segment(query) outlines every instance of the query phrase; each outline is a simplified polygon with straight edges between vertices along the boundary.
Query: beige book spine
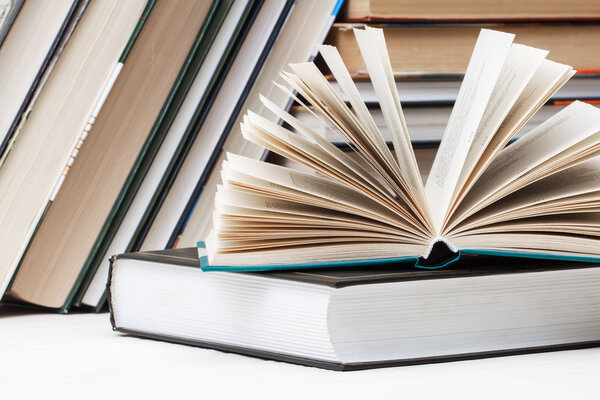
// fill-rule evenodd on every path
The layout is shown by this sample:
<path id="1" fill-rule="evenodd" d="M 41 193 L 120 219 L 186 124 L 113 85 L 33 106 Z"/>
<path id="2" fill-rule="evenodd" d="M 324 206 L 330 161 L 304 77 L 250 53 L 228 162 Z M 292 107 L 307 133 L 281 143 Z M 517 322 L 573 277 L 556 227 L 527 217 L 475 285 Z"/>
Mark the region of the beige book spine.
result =
<path id="1" fill-rule="evenodd" d="M 107 78 L 95 102 L 89 117 L 81 129 L 79 134 L 75 140 L 70 155 L 65 162 L 65 166 L 60 176 L 58 177 L 49 200 L 52 202 L 58 193 L 80 150 L 90 131 L 91 130 L 102 107 L 122 69 L 123 63 L 119 62 L 114 67 L 111 73 Z"/>

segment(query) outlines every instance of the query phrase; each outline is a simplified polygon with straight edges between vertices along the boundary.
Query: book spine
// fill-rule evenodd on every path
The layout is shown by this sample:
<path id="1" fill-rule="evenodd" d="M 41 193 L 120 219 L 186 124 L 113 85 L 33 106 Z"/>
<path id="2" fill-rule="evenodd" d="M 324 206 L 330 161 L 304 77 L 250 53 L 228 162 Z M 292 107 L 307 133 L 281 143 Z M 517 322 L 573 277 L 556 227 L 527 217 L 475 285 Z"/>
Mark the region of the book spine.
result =
<path id="1" fill-rule="evenodd" d="M 79 134 L 70 156 L 67 161 L 61 175 L 56 183 L 50 198 L 50 202 L 54 201 L 68 173 L 92 127 L 102 107 L 122 69 L 123 63 L 119 62 L 114 66 L 112 71 L 105 83 L 95 102 L 90 116 Z"/>
<path id="2" fill-rule="evenodd" d="M 311 56 L 309 61 L 312 61 L 316 57 L 318 53 L 318 49 L 320 44 L 324 43 L 325 39 L 335 20 L 345 0 L 337 0 L 336 4 L 335 4 L 331 13 L 330 18 L 328 22 L 325 26 L 321 35 L 317 43 L 318 43 Z"/>
<path id="3" fill-rule="evenodd" d="M 222 147 L 230 132 L 255 82 L 285 25 L 297 0 L 287 0 L 275 24 L 275 28 L 269 38 L 266 45 L 263 49 L 260 56 L 242 93 L 235 106 L 234 110 L 229 117 L 228 121 L 217 143 L 214 148 L 193 192 L 180 216 L 180 217 L 166 244 L 166 248 L 173 248 L 191 215 L 192 208 L 196 205 L 201 192 L 203 191 L 205 183 L 213 169 L 222 151 Z M 185 158 L 187 153 L 181 155 Z"/>
<path id="4" fill-rule="evenodd" d="M 50 202 L 54 201 L 72 166 L 82 146 L 94 124 L 97 117 L 107 97 L 115 83 L 132 48 L 152 9 L 157 0 L 149 0 L 130 38 L 113 69 L 105 81 L 87 120 L 83 125 L 74 142 L 70 156 L 66 159 L 65 166 L 61 174 L 58 178 L 51 193 L 49 200 Z"/>
<path id="5" fill-rule="evenodd" d="M 211 103 L 215 93 L 221 85 L 228 64 L 228 60 L 237 53 L 239 38 L 245 35 L 245 31 L 254 19 L 264 0 L 248 0 L 242 14 L 225 50 L 221 55 L 221 58 L 200 100 L 197 104 L 195 114 L 189 121 L 194 121 L 200 110 L 204 110 Z M 102 265 L 113 255 L 110 250 L 114 246 L 112 238 L 102 258 L 96 257 L 91 263 L 90 270 L 73 304 L 75 306 L 89 305 L 92 300 L 95 304 L 94 311 L 101 311 L 106 301 L 106 292 L 98 299 L 91 300 L 90 285 L 96 280 L 99 273 L 104 273 L 100 270 Z M 133 233 L 129 235 L 130 240 L 122 251 L 129 252 L 137 250 L 137 238 L 141 229 L 145 226 L 144 222 L 149 214 L 146 210 L 138 222 Z M 188 128 L 183 135 L 174 154 L 178 154 L 188 141 L 190 137 L 190 129 Z M 145 205 L 147 210 L 161 192 L 162 182 L 153 188 L 154 194 L 150 202 Z M 123 213 L 123 218 L 128 217 L 128 207 Z M 169 170 L 172 166 L 172 161 L 165 170 Z M 144 177 L 139 185 L 146 184 Z M 171 158 L 177 157 L 173 154 Z M 136 196 L 132 201 L 136 201 Z"/>
<path id="6" fill-rule="evenodd" d="M 69 40 L 82 17 L 90 0 L 76 0 L 73 4 L 61 28 L 32 83 L 8 131 L 4 133 L 4 137 L 0 142 L 0 167 L 2 166 L 20 133 L 24 124 L 33 108 L 52 71 Z"/>

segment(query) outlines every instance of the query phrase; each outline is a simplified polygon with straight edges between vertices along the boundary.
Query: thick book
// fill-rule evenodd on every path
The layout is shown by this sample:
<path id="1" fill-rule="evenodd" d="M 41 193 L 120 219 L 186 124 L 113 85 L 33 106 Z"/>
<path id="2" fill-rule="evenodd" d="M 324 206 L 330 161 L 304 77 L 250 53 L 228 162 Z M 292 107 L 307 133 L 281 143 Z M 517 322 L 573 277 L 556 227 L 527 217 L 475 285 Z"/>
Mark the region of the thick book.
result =
<path id="1" fill-rule="evenodd" d="M 349 370 L 459 360 L 599 345 L 600 314 L 596 306 L 600 298 L 600 269 L 597 264 L 515 259 L 503 259 L 473 256 L 442 270 L 417 270 L 408 264 L 372 265 L 347 269 L 258 273 L 204 272 L 198 268 L 198 256 L 194 248 L 123 254 L 113 258 L 109 283 L 111 322 L 116 331 L 142 337 L 204 347 L 263 358 L 337 370 Z"/>
<path id="2" fill-rule="evenodd" d="M 359 163 L 264 96 L 263 105 L 301 134 L 297 134 L 248 110 L 241 127 L 244 138 L 310 169 L 307 173 L 231 154 L 222 165 L 222 183 L 218 190 L 213 213 L 213 228 L 206 241 L 208 256 L 204 269 L 239 270 L 294 268 L 411 260 L 421 266 L 440 267 L 467 253 L 597 261 L 600 256 L 598 206 L 600 159 L 600 109 L 577 100 L 508 146 L 510 140 L 555 91 L 575 73 L 571 67 L 548 60 L 546 51 L 514 43 L 514 34 L 482 29 L 426 183 L 421 178 L 395 85 L 382 29 L 370 28 L 354 31 L 368 68 L 394 148 L 391 152 L 358 92 L 336 48 L 322 45 L 321 54 L 350 101 L 351 107 L 342 100 L 313 63 L 291 64 L 291 72 L 282 72 L 279 88 L 304 106 L 311 107 L 323 123 L 339 133 L 363 160 Z M 446 257 L 439 257 L 432 249 L 446 246 Z"/>
<path id="3" fill-rule="evenodd" d="M 347 0 L 340 17 L 345 20 L 362 21 L 439 21 L 443 22 L 454 21 L 555 21 L 559 20 L 566 21 L 600 19 L 600 4 L 594 1 L 580 0 L 566 2 L 559 0 L 501 0 L 405 0 L 401 1 L 389 0 Z"/>
<path id="4" fill-rule="evenodd" d="M 570 65 L 580 72 L 593 71 L 597 73 L 600 69 L 600 52 L 596 51 L 600 37 L 600 23 L 594 22 L 585 23 L 552 23 L 460 24 L 423 24 L 419 25 L 395 24 L 374 25 L 383 29 L 390 47 L 390 58 L 394 74 L 461 74 L 465 72 L 472 49 L 482 28 L 494 29 L 515 34 L 521 44 L 543 49 L 549 50 L 554 61 Z M 326 43 L 337 47 L 348 68 L 352 74 L 366 73 L 366 66 L 360 55 L 360 51 L 354 39 L 353 28 L 361 27 L 365 24 L 352 24 L 336 23 L 328 36 Z"/>

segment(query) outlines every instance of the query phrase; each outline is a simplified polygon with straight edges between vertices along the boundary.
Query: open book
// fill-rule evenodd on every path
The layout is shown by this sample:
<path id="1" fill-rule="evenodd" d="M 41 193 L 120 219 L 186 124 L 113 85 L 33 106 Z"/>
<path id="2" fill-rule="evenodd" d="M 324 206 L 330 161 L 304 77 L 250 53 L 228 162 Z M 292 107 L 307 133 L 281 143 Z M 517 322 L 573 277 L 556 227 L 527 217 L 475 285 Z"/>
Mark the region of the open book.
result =
<path id="1" fill-rule="evenodd" d="M 576 101 L 512 144 L 508 142 L 535 112 L 576 72 L 571 67 L 547 60 L 547 51 L 513 43 L 514 35 L 485 29 L 480 33 L 454 107 L 426 184 L 421 181 L 400 103 L 382 30 L 368 28 L 354 32 L 393 142 L 393 151 L 388 148 L 334 46 L 321 46 L 321 54 L 350 104 L 345 103 L 313 63 L 290 64 L 291 72 L 282 72 L 279 87 L 340 135 L 359 156 L 358 162 L 264 97 L 263 104 L 300 135 L 249 111 L 242 122 L 243 137 L 312 170 L 295 170 L 230 154 L 222 167 L 223 184 L 219 188 L 214 211 L 214 227 L 206 242 L 209 260 L 203 259 L 203 269 L 268 269 L 389 262 L 413 259 L 421 265 L 439 266 L 459 256 L 460 252 L 548 258 L 563 258 L 599 261 L 600 251 L 600 143 L 600 108 Z M 435 255 L 439 247 L 448 248 L 448 257 Z"/>

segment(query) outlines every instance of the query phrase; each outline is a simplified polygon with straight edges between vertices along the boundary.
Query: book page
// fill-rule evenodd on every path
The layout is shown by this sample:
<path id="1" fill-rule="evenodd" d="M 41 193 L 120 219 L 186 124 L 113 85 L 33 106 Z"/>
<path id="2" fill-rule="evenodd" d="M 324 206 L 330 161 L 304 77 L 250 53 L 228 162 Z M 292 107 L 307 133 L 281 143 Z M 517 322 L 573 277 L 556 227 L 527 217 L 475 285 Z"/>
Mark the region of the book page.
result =
<path id="1" fill-rule="evenodd" d="M 564 199 L 562 202 L 564 207 L 568 205 L 573 207 L 578 203 L 588 202 L 592 199 L 597 197 L 597 193 L 600 192 L 600 157 L 595 157 L 587 161 L 549 176 L 529 185 L 494 203 L 472 216 L 455 228 L 452 232 L 461 232 L 485 224 L 493 223 L 515 218 L 522 215 L 527 215 L 528 210 L 537 205 L 543 205 L 550 213 L 551 203 L 556 204 L 558 200 Z M 592 192 L 593 198 L 580 196 Z"/>
<path id="2" fill-rule="evenodd" d="M 411 193 L 418 203 L 424 205 L 426 201 L 416 161 L 399 99 L 382 29 L 376 29 L 367 26 L 365 30 L 353 29 L 360 50 L 364 60 L 377 97 L 396 152 L 396 157 L 402 176 L 409 188 Z"/>
<path id="3" fill-rule="evenodd" d="M 430 231 L 430 225 L 421 205 L 417 202 L 398 169 L 398 165 L 392 158 L 387 146 L 380 148 L 364 130 L 356 117 L 331 87 L 327 81 L 312 63 L 292 64 L 292 67 L 301 75 L 283 74 L 281 78 L 305 98 L 354 145 L 355 150 L 368 167 L 376 172 L 374 176 L 379 181 L 384 180 L 400 203 L 400 207 L 404 209 L 408 208 L 409 212 L 417 216 L 420 224 Z"/>
<path id="4" fill-rule="evenodd" d="M 464 249 L 476 249 L 497 250 L 521 252 L 527 252 L 537 254 L 550 254 L 569 255 L 574 256 L 578 255 L 587 256 L 595 255 L 600 256 L 600 246 L 598 246 L 598 238 L 585 236 L 564 235 L 549 233 L 503 233 L 499 234 L 480 234 L 451 237 L 452 243 L 458 247 Z"/>
<path id="5" fill-rule="evenodd" d="M 418 223 L 409 215 L 400 215 L 376 202 L 347 187 L 325 178 L 310 174 L 239 156 L 228 154 L 228 166 L 224 166 L 223 171 L 227 173 L 226 169 L 230 168 L 232 172 L 237 172 L 245 175 L 241 181 L 246 184 L 253 180 L 261 180 L 268 185 L 265 189 L 265 193 L 269 193 L 269 186 L 277 185 L 297 192 L 304 193 L 322 200 L 318 204 L 316 201 L 312 204 L 331 208 L 337 204 L 339 210 L 359 215 L 364 215 L 373 219 L 379 219 L 384 222 L 408 227 L 412 226 L 414 231 L 420 235 L 422 230 Z M 252 171 L 252 177 L 246 175 L 246 171 Z M 224 174 L 224 180 L 232 180 Z M 306 204 L 311 204 L 310 200 L 305 198 Z"/>
<path id="6" fill-rule="evenodd" d="M 387 145 L 383 139 L 379 129 L 361 96 L 336 47 L 328 45 L 321 45 L 318 50 L 335 78 L 337 83 L 344 94 L 348 99 L 361 124 L 364 128 L 366 133 L 373 138 L 377 142 L 379 147 L 387 149 Z"/>
<path id="7" fill-rule="evenodd" d="M 305 225 L 342 227 L 405 235 L 407 231 L 374 220 L 329 209 L 280 199 L 276 199 L 256 194 L 244 192 L 219 185 L 217 194 L 216 209 L 220 215 L 227 214 L 228 216 L 243 217 L 252 216 L 252 224 L 248 221 L 244 222 L 248 226 L 272 226 L 285 221 L 285 226 Z M 219 220 L 220 225 L 226 224 L 227 220 Z M 240 220 L 236 219 L 236 226 L 240 226 Z"/>
<path id="8" fill-rule="evenodd" d="M 483 29 L 480 34 L 467 69 L 446 129 L 425 187 L 425 192 L 429 203 L 434 225 L 436 231 L 440 231 L 449 207 L 462 168 L 476 131 L 480 123 L 489 99 L 495 86 L 515 35 Z"/>
<path id="9" fill-rule="evenodd" d="M 306 166 L 335 180 L 346 186 L 354 189 L 384 206 L 395 211 L 401 215 L 406 215 L 411 209 L 406 198 L 398 198 L 376 182 L 371 178 L 364 179 L 339 160 L 314 144 L 286 129 L 253 113 L 249 112 L 244 118 L 242 126 L 242 132 L 245 138 L 302 165 Z M 417 220 L 415 212 L 412 219 Z"/>
<path id="10" fill-rule="evenodd" d="M 282 155 L 287 158 L 307 166 L 347 185 L 363 191 L 368 195 L 388 204 L 394 204 L 393 198 L 388 190 L 368 176 L 364 177 L 338 159 L 316 145 L 273 122 L 252 112 L 248 112 L 242 125 L 242 133 L 246 139 Z"/>
<path id="11" fill-rule="evenodd" d="M 406 185 L 398 173 L 394 172 L 395 164 L 393 160 L 386 158 L 387 146 L 384 152 L 374 143 L 370 136 L 365 134 L 357 119 L 334 91 L 319 71 L 315 71 L 313 66 L 305 69 L 302 65 L 295 64 L 295 68 L 300 72 L 306 72 L 305 78 L 318 87 L 321 94 L 327 98 L 334 106 L 320 99 L 297 74 L 282 73 L 281 78 L 301 95 L 351 143 L 353 148 L 361 157 L 369 167 L 390 184 L 396 194 L 404 198 L 408 198 Z M 339 115 L 344 115 L 344 119 Z"/>
<path id="12" fill-rule="evenodd" d="M 469 231 L 469 235 L 510 233 L 529 232 L 570 234 L 577 235 L 600 236 L 600 231 L 598 227 L 600 223 L 600 213 L 596 212 L 590 212 L 586 211 L 577 212 L 557 213 L 550 215 L 546 215 L 517 219 L 519 220 L 509 220 L 494 224 L 476 228 Z"/>
<path id="13" fill-rule="evenodd" d="M 290 160 L 306 166 L 310 169 L 338 182 L 344 186 L 352 189 L 380 204 L 398 212 L 404 214 L 406 209 L 399 206 L 398 202 L 391 199 L 372 187 L 365 183 L 355 179 L 352 175 L 347 175 L 342 171 L 336 170 L 319 158 L 315 157 L 315 154 L 327 155 L 327 153 L 317 151 L 308 147 L 307 148 L 311 153 L 304 153 L 297 149 L 306 143 L 301 143 L 301 138 L 290 133 L 289 141 L 278 142 L 270 136 L 261 136 L 264 132 L 257 131 L 255 127 L 243 125 L 242 130 L 244 137 L 249 140 L 281 155 Z"/>
<path id="14" fill-rule="evenodd" d="M 365 131 L 356 117 L 330 85 L 313 63 L 290 64 L 295 74 L 286 73 L 281 76 L 283 80 L 299 93 L 341 133 L 345 136 L 347 140 L 355 146 L 357 151 L 362 152 L 366 160 L 370 162 L 372 166 L 381 170 L 382 166 L 389 167 L 391 161 L 385 158 L 386 149 L 380 148 Z"/>
<path id="15" fill-rule="evenodd" d="M 221 251 L 224 241 L 216 240 L 216 235 L 213 230 L 206 239 L 209 261 L 211 265 L 281 265 L 287 260 L 293 260 L 295 264 L 320 263 L 372 259 L 412 257 L 416 254 L 424 254 L 428 245 L 407 243 L 401 241 L 383 242 L 379 239 L 333 238 L 326 240 L 322 238 L 284 241 L 257 241 L 249 243 L 245 246 L 240 244 L 236 250 L 243 251 L 239 253 L 231 251 Z"/>
<path id="16" fill-rule="evenodd" d="M 600 191 L 565 197 L 531 205 L 523 208 L 512 211 L 508 211 L 502 214 L 494 215 L 487 219 L 476 223 L 469 223 L 469 218 L 464 224 L 452 230 L 453 234 L 461 234 L 468 231 L 470 232 L 474 229 L 478 229 L 479 227 L 502 222 L 541 216 L 548 216 L 556 214 L 591 212 L 596 212 L 600 211 Z"/>
<path id="17" fill-rule="evenodd" d="M 495 86 L 466 156 L 464 164 L 459 176 L 452 201 L 454 203 L 470 175 L 484 153 L 486 148 L 509 113 L 519 98 L 528 83 L 548 53 L 547 51 L 517 44 L 512 44 L 499 77 Z"/>
<path id="18" fill-rule="evenodd" d="M 259 97 L 265 106 L 278 117 L 320 148 L 334 158 L 365 180 L 370 181 L 374 186 L 378 186 L 384 191 L 394 196 L 396 195 L 390 184 L 373 168 L 367 162 L 360 164 L 322 136 L 312 130 L 298 119 L 275 104 L 263 96 Z M 304 105 L 298 97 L 289 92 L 290 96 L 301 104 Z M 317 118 L 320 118 L 311 110 L 305 106 L 308 111 Z M 358 152 L 356 154 L 362 158 L 362 154 Z M 287 87 L 282 89 L 287 91 Z"/>
<path id="19" fill-rule="evenodd" d="M 456 222 L 485 205 L 484 201 L 496 194 L 502 188 L 515 181 L 529 172 L 539 165 L 574 146 L 580 145 L 587 139 L 594 139 L 593 135 L 600 133 L 600 110 L 593 106 L 580 102 L 574 102 L 533 130 L 527 135 L 504 149 L 493 162 L 473 187 L 457 211 Z"/>
<path id="20" fill-rule="evenodd" d="M 517 100 L 513 107 L 489 142 L 474 169 L 462 189 L 462 193 L 457 197 L 457 203 L 461 200 L 501 150 L 505 147 L 516 133 L 542 106 L 556 91 L 561 88 L 575 72 L 570 66 L 544 59 L 536 70 Z"/>

